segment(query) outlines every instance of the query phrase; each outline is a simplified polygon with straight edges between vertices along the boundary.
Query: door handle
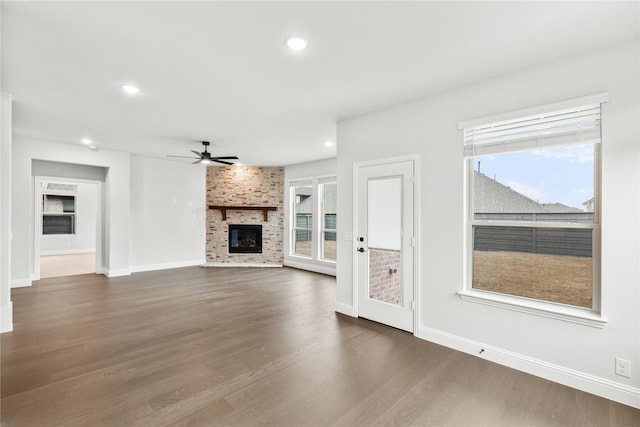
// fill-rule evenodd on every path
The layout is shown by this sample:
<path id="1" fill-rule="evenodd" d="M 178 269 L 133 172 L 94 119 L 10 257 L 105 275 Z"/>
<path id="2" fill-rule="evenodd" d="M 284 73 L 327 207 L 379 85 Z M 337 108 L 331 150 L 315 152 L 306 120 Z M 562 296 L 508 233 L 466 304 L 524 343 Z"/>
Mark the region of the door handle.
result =
<path id="1" fill-rule="evenodd" d="M 359 247 L 358 249 L 357 247 L 357 251 L 362 253 L 366 251 L 365 250 L 363 247 Z"/>

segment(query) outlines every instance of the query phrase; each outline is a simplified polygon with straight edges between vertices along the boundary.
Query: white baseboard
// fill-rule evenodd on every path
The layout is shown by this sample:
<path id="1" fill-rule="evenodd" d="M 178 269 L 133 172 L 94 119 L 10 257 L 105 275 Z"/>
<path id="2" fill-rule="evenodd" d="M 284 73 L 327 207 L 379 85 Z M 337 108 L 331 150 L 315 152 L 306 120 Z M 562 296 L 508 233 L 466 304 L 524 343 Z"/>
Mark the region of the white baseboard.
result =
<path id="1" fill-rule="evenodd" d="M 186 267 L 197 266 L 201 265 L 206 261 L 203 259 L 198 259 L 196 260 L 191 260 L 175 262 L 155 264 L 141 265 L 131 267 L 131 272 L 133 273 L 150 271 L 161 270 Z"/>
<path id="2" fill-rule="evenodd" d="M 9 332 L 13 330 L 12 302 L 13 301 L 9 301 L 7 306 L 0 307 L 0 333 Z"/>
<path id="3" fill-rule="evenodd" d="M 250 263 L 212 263 L 210 262 L 208 263 L 201 264 L 202 267 L 249 267 L 253 268 L 257 267 L 274 268 L 280 268 L 284 266 L 281 264 L 272 264 Z"/>
<path id="4" fill-rule="evenodd" d="M 109 278 L 125 276 L 129 276 L 131 273 L 130 269 L 116 269 L 112 270 L 105 268 L 103 268 L 102 274 L 103 274 Z"/>
<path id="5" fill-rule="evenodd" d="M 340 302 L 336 302 L 335 307 L 335 311 L 342 314 L 352 317 L 355 317 L 354 314 L 353 306 L 345 303 Z"/>
<path id="6" fill-rule="evenodd" d="M 40 254 L 41 256 L 60 255 L 78 254 L 85 253 L 95 253 L 97 249 L 93 248 L 88 248 L 86 249 L 71 249 L 65 250 L 45 251 L 41 251 Z"/>
<path id="7" fill-rule="evenodd" d="M 20 279 L 12 279 L 10 288 L 16 288 L 27 287 L 32 286 L 32 282 L 31 278 L 24 278 Z"/>
<path id="8" fill-rule="evenodd" d="M 336 268 L 334 262 L 329 265 L 321 265 L 317 263 L 307 262 L 289 259 L 285 259 L 285 266 L 323 274 L 334 276 L 336 276 Z"/>
<path id="9" fill-rule="evenodd" d="M 551 363 L 506 350 L 486 345 L 479 342 L 426 327 L 419 326 L 417 336 L 422 339 L 489 360 L 493 362 L 537 376 L 580 390 L 590 393 L 640 409 L 640 389 L 603 378 L 598 377 Z"/>

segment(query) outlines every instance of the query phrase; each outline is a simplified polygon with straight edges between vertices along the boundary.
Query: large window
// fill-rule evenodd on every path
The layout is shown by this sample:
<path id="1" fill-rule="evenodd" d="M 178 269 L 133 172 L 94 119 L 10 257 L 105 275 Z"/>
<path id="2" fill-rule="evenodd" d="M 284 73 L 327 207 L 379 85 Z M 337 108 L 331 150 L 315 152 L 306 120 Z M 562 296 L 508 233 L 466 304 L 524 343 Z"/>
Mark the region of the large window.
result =
<path id="1" fill-rule="evenodd" d="M 468 286 L 474 290 L 496 293 L 595 310 L 599 309 L 599 178 L 600 102 L 505 120 L 464 127 L 468 181 L 467 254 L 468 261 Z"/>
<path id="2" fill-rule="evenodd" d="M 310 182 L 291 186 L 291 195 L 293 218 L 291 237 L 292 238 L 291 247 L 291 254 L 312 257 L 313 229 L 313 189 Z"/>
<path id="3" fill-rule="evenodd" d="M 322 228 L 320 231 L 321 240 L 321 259 L 335 261 L 336 259 L 337 230 L 336 201 L 336 187 L 335 178 L 323 180 L 319 186 L 321 197 L 321 206 Z"/>
<path id="4" fill-rule="evenodd" d="M 336 262 L 337 240 L 336 176 L 329 177 L 317 177 L 289 182 L 290 216 L 290 243 L 289 255 L 308 258 L 312 261 Z"/>

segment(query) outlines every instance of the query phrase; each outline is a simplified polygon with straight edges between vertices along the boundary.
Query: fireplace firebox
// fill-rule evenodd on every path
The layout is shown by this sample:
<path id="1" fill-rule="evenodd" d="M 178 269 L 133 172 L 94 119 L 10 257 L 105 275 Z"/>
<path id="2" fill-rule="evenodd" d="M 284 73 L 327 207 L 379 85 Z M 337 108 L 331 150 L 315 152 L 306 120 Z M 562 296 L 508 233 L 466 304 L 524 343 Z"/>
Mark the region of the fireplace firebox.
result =
<path id="1" fill-rule="evenodd" d="M 228 243 L 229 253 L 262 253 L 262 225 L 249 225 L 229 224 L 228 229 Z"/>

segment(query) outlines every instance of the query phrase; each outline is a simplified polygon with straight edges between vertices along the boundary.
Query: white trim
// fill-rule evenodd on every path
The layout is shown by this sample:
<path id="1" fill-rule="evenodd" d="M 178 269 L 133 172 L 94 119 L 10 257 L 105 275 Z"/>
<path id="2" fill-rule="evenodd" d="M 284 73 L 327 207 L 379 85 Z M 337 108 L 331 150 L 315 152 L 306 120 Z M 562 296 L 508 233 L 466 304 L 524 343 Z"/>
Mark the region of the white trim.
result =
<path id="1" fill-rule="evenodd" d="M 421 163 L 421 157 L 418 153 L 414 159 L 413 184 L 414 198 L 413 202 L 414 212 L 414 225 L 413 230 L 414 234 L 413 245 L 414 260 L 413 264 L 414 268 L 414 300 L 413 304 L 414 312 L 414 336 L 417 336 L 417 332 L 420 321 L 421 306 L 420 302 L 421 291 L 420 293 L 421 274 L 420 249 L 422 241 L 420 231 L 421 215 L 420 204 L 420 189 L 421 177 L 420 173 Z"/>
<path id="2" fill-rule="evenodd" d="M 333 276 L 336 276 L 336 269 L 335 262 L 323 262 L 324 265 L 320 265 L 318 261 L 314 262 L 303 262 L 289 258 L 285 258 L 284 266 L 289 267 L 300 269 Z"/>
<path id="3" fill-rule="evenodd" d="M 8 301 L 8 305 L 0 308 L 0 333 L 9 332 L 13 330 L 13 320 L 12 301 Z"/>
<path id="4" fill-rule="evenodd" d="M 359 230 L 358 211 L 358 197 L 359 191 L 358 182 L 358 178 L 360 163 L 353 163 L 352 180 L 352 233 L 351 246 L 352 260 L 351 264 L 352 270 L 352 317 L 359 317 L 359 306 L 358 301 L 359 295 L 358 252 L 356 252 L 356 248 L 358 245 L 358 234 Z"/>
<path id="5" fill-rule="evenodd" d="M 221 267 L 246 268 L 281 268 L 284 266 L 281 264 L 272 264 L 250 263 L 224 263 L 208 262 L 200 265 L 202 267 L 212 267 L 216 268 Z"/>
<path id="6" fill-rule="evenodd" d="M 131 273 L 130 269 L 127 268 L 123 269 L 115 269 L 113 270 L 106 268 L 103 269 L 103 274 L 107 277 L 109 278 L 125 276 L 129 276 Z"/>
<path id="7" fill-rule="evenodd" d="M 417 336 L 422 339 L 489 360 L 493 362 L 561 384 L 640 409 L 640 388 L 635 387 L 609 380 L 521 354 L 488 345 L 462 337 L 423 326 L 419 326 Z"/>
<path id="8" fill-rule="evenodd" d="M 530 299 L 489 292 L 483 292 L 472 290 L 465 290 L 457 293 L 461 299 L 465 301 L 496 307 L 543 317 L 599 328 L 604 328 L 608 322 L 608 320 L 589 309 L 585 309 Z"/>
<path id="9" fill-rule="evenodd" d="M 461 130 L 481 125 L 515 119 L 521 117 L 533 115 L 585 105 L 608 102 L 609 100 L 609 92 L 600 93 L 589 95 L 573 99 L 546 104 L 522 109 L 505 113 L 469 120 L 459 122 L 457 127 Z"/>
<path id="10" fill-rule="evenodd" d="M 19 279 L 12 279 L 10 288 L 15 288 L 28 287 L 32 286 L 32 282 L 31 278 L 23 278 Z"/>
<path id="11" fill-rule="evenodd" d="M 184 261 L 154 264 L 131 266 L 131 273 L 143 272 L 150 271 L 162 270 L 195 266 L 199 266 L 205 263 L 205 259 L 197 259 L 195 260 L 190 260 Z"/>
<path id="12" fill-rule="evenodd" d="M 335 312 L 343 314 L 352 317 L 357 317 L 357 316 L 354 312 L 354 307 L 351 305 L 341 302 L 336 301 L 335 306 Z"/>
<path id="13" fill-rule="evenodd" d="M 76 249 L 64 250 L 46 251 L 42 251 L 40 252 L 40 256 L 65 255 L 76 254 L 93 253 L 97 252 L 95 248 L 87 248 L 83 249 Z"/>

